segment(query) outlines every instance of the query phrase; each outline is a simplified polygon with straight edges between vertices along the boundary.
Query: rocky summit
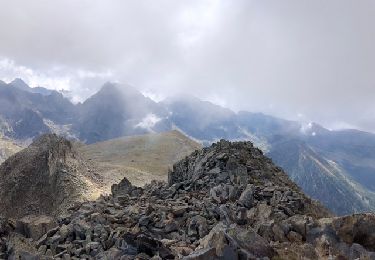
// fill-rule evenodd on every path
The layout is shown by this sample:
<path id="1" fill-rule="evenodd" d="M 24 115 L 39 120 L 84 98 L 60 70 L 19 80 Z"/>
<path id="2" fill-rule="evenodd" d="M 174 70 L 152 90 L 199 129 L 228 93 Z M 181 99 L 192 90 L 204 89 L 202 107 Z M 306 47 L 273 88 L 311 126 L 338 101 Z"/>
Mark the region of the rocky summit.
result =
<path id="1" fill-rule="evenodd" d="M 249 142 L 234 142 L 220 141 L 210 147 L 197 151 L 174 165 L 168 176 L 168 183 L 155 181 L 141 188 L 134 186 L 125 178 L 118 184 L 112 186 L 112 194 L 93 201 L 78 203 L 68 208 L 67 213 L 56 217 L 29 215 L 17 220 L 0 218 L 0 258 L 21 259 L 211 259 L 375 259 L 375 215 L 367 214 L 339 217 L 335 217 L 321 205 L 307 197 L 288 177 L 285 172 L 274 164 Z"/>

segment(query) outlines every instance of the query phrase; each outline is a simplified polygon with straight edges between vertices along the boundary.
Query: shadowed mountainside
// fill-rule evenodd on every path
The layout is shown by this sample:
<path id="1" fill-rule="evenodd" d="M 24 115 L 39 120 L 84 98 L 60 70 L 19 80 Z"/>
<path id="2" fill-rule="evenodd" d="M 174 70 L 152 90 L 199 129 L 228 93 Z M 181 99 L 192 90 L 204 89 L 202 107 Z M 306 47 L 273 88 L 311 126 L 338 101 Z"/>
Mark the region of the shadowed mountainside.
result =
<path id="1" fill-rule="evenodd" d="M 55 135 L 44 135 L 37 139 L 28 147 L 8 158 L 4 163 L 0 165 L 0 203 L 1 215 L 9 217 L 20 217 L 31 214 L 39 214 L 56 215 L 62 213 L 75 202 L 93 199 L 97 198 L 100 194 L 102 182 L 101 177 L 90 168 L 89 164 L 82 159 L 71 142 Z"/>

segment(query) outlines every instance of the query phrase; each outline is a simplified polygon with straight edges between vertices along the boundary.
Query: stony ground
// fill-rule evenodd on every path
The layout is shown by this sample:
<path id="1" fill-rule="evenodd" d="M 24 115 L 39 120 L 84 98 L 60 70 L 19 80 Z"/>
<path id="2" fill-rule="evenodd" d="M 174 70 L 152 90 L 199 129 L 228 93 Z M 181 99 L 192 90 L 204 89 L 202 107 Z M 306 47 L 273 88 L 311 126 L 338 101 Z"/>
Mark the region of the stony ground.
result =
<path id="1" fill-rule="evenodd" d="M 249 143 L 243 142 L 233 143 L 222 141 L 210 147 L 196 152 L 174 165 L 173 169 L 169 174 L 168 182 L 154 182 L 142 188 L 133 186 L 126 178 L 118 184 L 112 186 L 112 194 L 91 202 L 79 203 L 69 208 L 68 212 L 56 219 L 45 216 L 27 216 L 19 220 L 5 219 L 0 220 L 0 258 L 19 259 L 232 259 L 359 259 L 375 259 L 375 214 L 366 214 L 335 218 L 322 206 L 306 197 L 295 184 L 290 181 L 285 173 Z"/>

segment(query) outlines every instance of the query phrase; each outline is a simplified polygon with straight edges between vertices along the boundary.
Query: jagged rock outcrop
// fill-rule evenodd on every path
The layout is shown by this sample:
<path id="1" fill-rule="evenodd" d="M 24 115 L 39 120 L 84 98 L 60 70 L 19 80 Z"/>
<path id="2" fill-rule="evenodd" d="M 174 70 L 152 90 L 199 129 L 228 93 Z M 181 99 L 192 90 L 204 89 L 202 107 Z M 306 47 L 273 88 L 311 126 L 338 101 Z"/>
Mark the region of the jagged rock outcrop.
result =
<path id="1" fill-rule="evenodd" d="M 29 242 L 33 244 L 38 253 L 18 249 L 11 243 L 17 228 L 6 220 L 2 220 L 5 232 L 0 244 L 2 257 L 13 257 L 27 254 L 44 259 L 223 259 L 326 259 L 331 256 L 340 259 L 355 259 L 361 257 L 374 260 L 375 239 L 374 232 L 375 217 L 371 214 L 335 218 L 321 205 L 305 196 L 295 184 L 291 182 L 281 168 L 276 166 L 249 142 L 230 143 L 224 140 L 214 145 L 196 152 L 177 163 L 169 174 L 169 183 L 154 182 L 142 188 L 135 187 L 126 179 L 112 187 L 112 196 L 102 196 L 95 201 L 78 203 L 69 208 L 69 214 L 61 215 L 57 220 L 57 227 L 54 226 L 38 239 L 39 233 Z M 41 226 L 34 224 L 42 222 L 27 217 L 22 223 L 27 226 L 38 226 L 35 230 L 39 231 Z"/>
<path id="2" fill-rule="evenodd" d="M 61 213 L 74 202 L 81 201 L 98 197 L 97 188 L 100 183 L 100 178 L 79 155 L 70 141 L 52 134 L 44 135 L 37 139 L 27 148 L 7 159 L 0 167 L 0 203 L 1 215 L 9 217 L 21 217 L 31 214 L 44 214 L 56 216 Z"/>

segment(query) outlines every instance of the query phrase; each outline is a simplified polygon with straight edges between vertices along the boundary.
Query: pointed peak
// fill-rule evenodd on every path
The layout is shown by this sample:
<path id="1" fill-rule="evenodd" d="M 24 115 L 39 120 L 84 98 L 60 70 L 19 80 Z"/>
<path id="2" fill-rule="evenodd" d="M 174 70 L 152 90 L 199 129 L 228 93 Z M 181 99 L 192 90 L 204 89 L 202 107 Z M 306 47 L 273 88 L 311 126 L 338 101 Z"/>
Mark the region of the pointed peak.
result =
<path id="1" fill-rule="evenodd" d="M 28 91 L 31 88 L 20 78 L 16 78 L 9 84 L 19 89 Z"/>
<path id="2" fill-rule="evenodd" d="M 19 83 L 26 84 L 21 78 L 16 78 L 10 83 Z"/>

